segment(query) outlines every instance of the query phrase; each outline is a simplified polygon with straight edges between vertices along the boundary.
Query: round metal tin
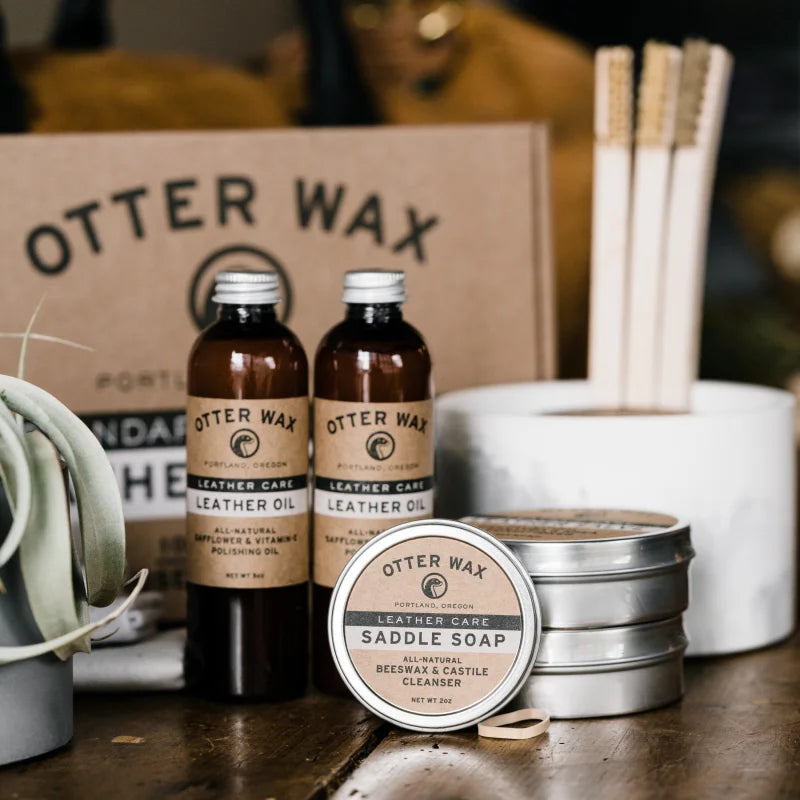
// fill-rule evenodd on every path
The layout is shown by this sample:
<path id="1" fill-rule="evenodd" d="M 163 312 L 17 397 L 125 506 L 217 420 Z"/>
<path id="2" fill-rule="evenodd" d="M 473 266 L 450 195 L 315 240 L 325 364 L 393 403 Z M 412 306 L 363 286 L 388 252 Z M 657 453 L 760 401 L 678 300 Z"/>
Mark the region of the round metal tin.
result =
<path id="1" fill-rule="evenodd" d="M 672 516 L 643 512 L 582 509 L 578 510 L 545 510 L 467 517 L 465 521 L 488 531 L 502 540 L 520 560 L 534 580 L 542 608 L 544 628 L 596 628 L 636 624 L 680 615 L 688 606 L 688 566 L 694 554 L 691 544 L 689 526 Z"/>
<path id="2" fill-rule="evenodd" d="M 541 638 L 541 612 L 530 576 L 508 548 L 491 535 L 464 523 L 445 520 L 424 520 L 395 526 L 367 542 L 349 561 L 334 588 L 327 622 L 332 657 L 346 686 L 363 705 L 377 715 L 401 727 L 419 731 L 450 731 L 470 726 L 490 716 L 509 702 L 529 677 Z"/>
<path id="3" fill-rule="evenodd" d="M 593 630 L 544 630 L 536 663 L 529 679 L 514 702 L 515 706 L 524 707 L 531 706 L 547 708 L 554 718 L 576 718 L 623 715 L 653 709 L 678 700 L 683 695 L 683 656 L 687 643 L 680 617 L 652 623 Z"/>

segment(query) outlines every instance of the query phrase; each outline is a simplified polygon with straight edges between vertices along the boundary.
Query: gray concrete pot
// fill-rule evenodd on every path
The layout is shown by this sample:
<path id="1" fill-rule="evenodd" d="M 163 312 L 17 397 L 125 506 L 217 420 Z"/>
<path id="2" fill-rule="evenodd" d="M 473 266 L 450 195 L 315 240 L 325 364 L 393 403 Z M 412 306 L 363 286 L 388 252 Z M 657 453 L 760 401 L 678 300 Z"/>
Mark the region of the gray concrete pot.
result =
<path id="1" fill-rule="evenodd" d="M 0 765 L 41 755 L 64 745 L 73 737 L 72 685 L 72 660 L 63 662 L 51 654 L 34 659 L 0 666 Z M 26 597 L 17 555 L 0 572 L 0 576 L 7 590 L 5 594 L 0 594 L 0 645 L 28 644 L 41 641 L 42 637 L 33 619 Z M 9 526 L 4 494 L 0 488 L 0 541 Z"/>

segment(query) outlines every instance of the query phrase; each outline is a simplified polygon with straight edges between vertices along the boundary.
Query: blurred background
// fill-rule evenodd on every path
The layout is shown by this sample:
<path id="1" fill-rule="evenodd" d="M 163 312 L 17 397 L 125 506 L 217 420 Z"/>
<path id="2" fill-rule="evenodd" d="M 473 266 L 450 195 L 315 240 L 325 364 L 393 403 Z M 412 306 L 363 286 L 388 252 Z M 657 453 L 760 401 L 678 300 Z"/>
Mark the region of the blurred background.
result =
<path id="1" fill-rule="evenodd" d="M 663 5 L 616 0 L 597 5 L 553 0 L 511 0 L 507 3 L 466 0 L 225 0 L 37 0 L 2 0 L 4 48 L 0 76 L 0 128 L 3 132 L 124 130 L 366 124 L 423 124 L 541 119 L 551 122 L 562 376 L 585 373 L 591 178 L 592 48 L 602 44 L 629 44 L 639 49 L 648 38 L 679 43 L 685 36 L 701 36 L 729 47 L 736 61 L 721 158 L 710 245 L 702 367 L 704 376 L 800 387 L 800 5 L 789 0 L 679 0 Z"/>

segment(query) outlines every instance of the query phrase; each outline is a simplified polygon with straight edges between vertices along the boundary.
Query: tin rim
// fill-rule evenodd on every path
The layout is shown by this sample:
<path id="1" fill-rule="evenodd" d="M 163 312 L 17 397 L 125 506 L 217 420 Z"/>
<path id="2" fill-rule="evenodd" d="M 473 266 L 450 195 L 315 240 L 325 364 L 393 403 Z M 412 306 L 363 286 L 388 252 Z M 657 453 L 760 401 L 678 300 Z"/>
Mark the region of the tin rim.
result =
<path id="1" fill-rule="evenodd" d="M 669 619 L 623 626 L 579 630 L 549 629 L 543 632 L 537 661 L 532 673 L 556 671 L 606 671 L 625 668 L 668 659 L 684 651 L 688 643 L 683 627 L 681 616 Z"/>
<path id="2" fill-rule="evenodd" d="M 557 540 L 506 538 L 499 537 L 522 563 L 534 580 L 587 577 L 612 577 L 677 568 L 691 560 L 695 555 L 690 536 L 690 525 L 671 515 L 663 515 L 675 520 L 671 526 L 641 533 L 590 539 Z M 488 525 L 492 519 L 516 518 L 513 511 L 506 514 L 477 514 L 467 517 L 479 525 L 484 518 Z M 548 512 L 556 509 L 533 509 L 524 513 L 535 515 L 537 511 Z M 593 509 L 573 509 L 583 514 L 590 513 Z M 545 520 L 557 528 L 557 519 Z M 537 518 L 519 516 L 520 522 Z M 650 512 L 623 512 L 645 514 Z"/>
<path id="3" fill-rule="evenodd" d="M 465 523 L 441 519 L 432 519 L 405 523 L 386 530 L 363 545 L 345 566 L 333 590 L 328 615 L 328 637 L 333 660 L 344 683 L 359 702 L 378 716 L 403 728 L 424 732 L 458 730 L 477 723 L 490 716 L 514 697 L 529 677 L 537 655 L 541 636 L 541 611 L 532 581 L 526 570 L 509 548 L 493 536 Z M 447 538 L 469 543 L 481 550 L 498 564 L 511 582 L 519 602 L 522 621 L 521 641 L 512 665 L 498 685 L 488 694 L 471 705 L 454 712 L 427 714 L 401 709 L 384 699 L 371 688 L 358 673 L 349 656 L 345 641 L 344 616 L 350 594 L 363 569 L 383 552 L 402 542 L 425 537 Z"/>

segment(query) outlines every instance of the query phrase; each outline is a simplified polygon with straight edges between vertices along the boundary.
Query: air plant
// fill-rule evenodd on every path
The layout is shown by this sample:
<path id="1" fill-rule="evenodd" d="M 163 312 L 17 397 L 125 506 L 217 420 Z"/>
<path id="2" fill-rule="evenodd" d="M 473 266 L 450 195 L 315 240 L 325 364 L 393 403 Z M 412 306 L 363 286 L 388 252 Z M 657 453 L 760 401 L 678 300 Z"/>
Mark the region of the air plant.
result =
<path id="1" fill-rule="evenodd" d="M 110 605 L 124 587 L 125 534 L 122 507 L 118 486 L 108 458 L 97 439 L 75 414 L 49 393 L 23 379 L 27 344 L 30 338 L 81 347 L 70 341 L 31 333 L 36 312 L 24 334 L 0 334 L 5 337 L 19 337 L 22 341 L 17 377 L 0 374 L 0 479 L 12 517 L 4 539 L 0 530 L 0 571 L 18 551 L 22 578 L 31 612 L 44 640 L 39 643 L 11 646 L 0 642 L 0 665 L 53 652 L 64 661 L 75 652 L 89 652 L 92 633 L 113 621 L 131 605 L 143 587 L 148 571 L 142 570 L 131 581 L 135 585 L 126 601 L 101 620 L 89 623 L 88 607 Z M 68 491 L 63 469 L 65 463 L 77 500 L 81 547 L 79 552 L 71 532 Z M 0 581 L 0 604 L 6 590 Z"/>

